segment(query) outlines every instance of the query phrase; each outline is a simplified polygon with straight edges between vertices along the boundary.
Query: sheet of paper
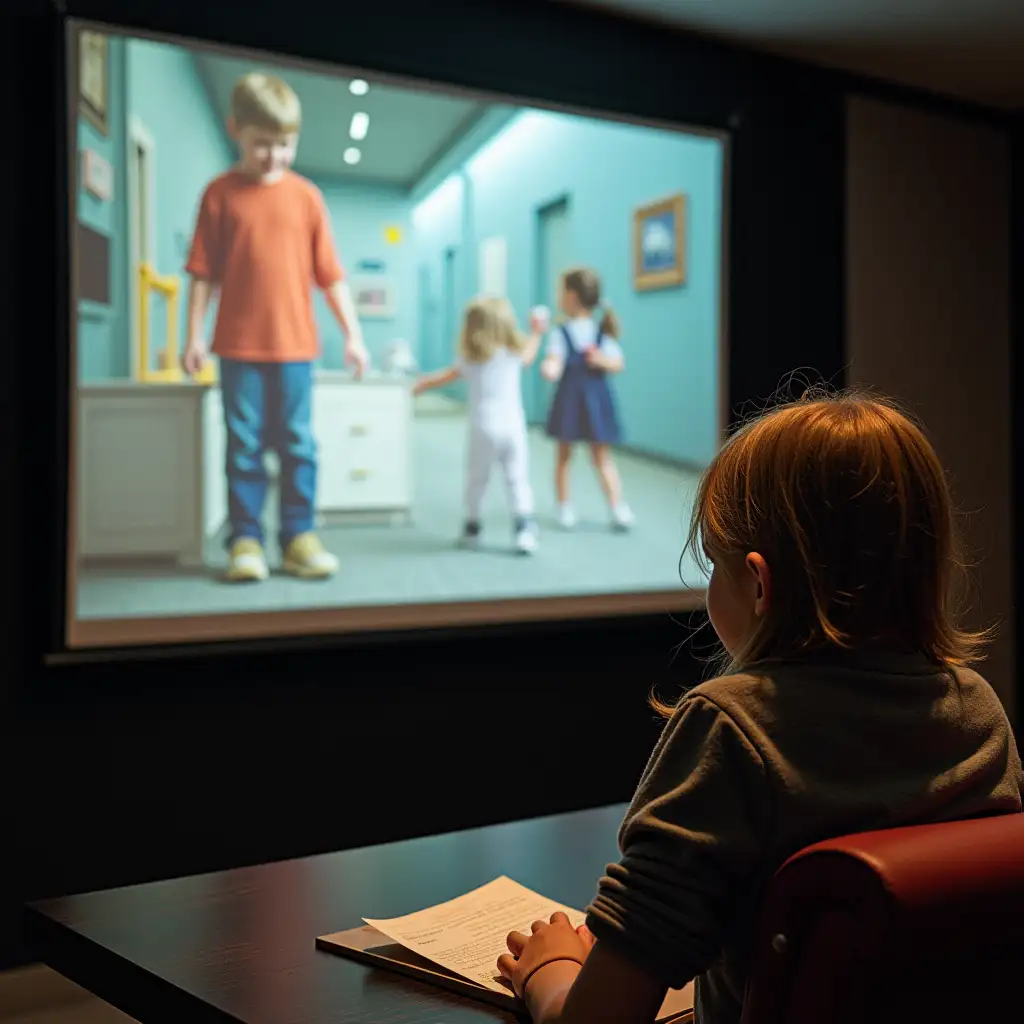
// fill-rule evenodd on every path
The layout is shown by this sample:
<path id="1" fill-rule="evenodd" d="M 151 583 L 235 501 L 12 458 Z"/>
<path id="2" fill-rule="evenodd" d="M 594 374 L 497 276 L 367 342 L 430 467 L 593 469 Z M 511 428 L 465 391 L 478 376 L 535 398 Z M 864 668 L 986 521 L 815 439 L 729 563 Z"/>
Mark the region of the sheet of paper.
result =
<path id="1" fill-rule="evenodd" d="M 509 931 L 519 931 L 529 935 L 531 923 L 538 920 L 548 921 L 555 911 L 564 911 L 575 928 L 584 922 L 585 914 L 542 896 L 503 876 L 488 884 L 445 903 L 402 917 L 385 920 L 363 918 L 365 922 L 392 940 L 446 968 L 486 988 L 500 992 L 510 991 L 501 981 L 496 962 L 500 955 L 508 952 L 506 940 Z"/>

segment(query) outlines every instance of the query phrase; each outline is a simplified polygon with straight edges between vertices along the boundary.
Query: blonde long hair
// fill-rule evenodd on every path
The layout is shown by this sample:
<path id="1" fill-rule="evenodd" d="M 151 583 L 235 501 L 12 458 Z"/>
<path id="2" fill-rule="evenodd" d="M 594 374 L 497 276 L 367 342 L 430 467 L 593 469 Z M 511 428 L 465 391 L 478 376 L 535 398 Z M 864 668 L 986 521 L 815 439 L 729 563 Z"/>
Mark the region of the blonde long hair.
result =
<path id="1" fill-rule="evenodd" d="M 922 430 L 890 400 L 851 392 L 837 395 L 811 393 L 748 422 L 727 441 L 699 482 L 686 545 L 706 574 L 710 561 L 757 551 L 773 570 L 770 608 L 740 650 L 719 660 L 719 670 L 732 673 L 763 659 L 792 657 L 815 650 L 889 645 L 922 652 L 939 667 L 961 666 L 981 658 L 994 630 L 968 631 L 960 626 L 967 581 L 950 490 L 940 461 Z M 668 718 L 673 706 L 652 698 L 653 707 Z"/>
<path id="2" fill-rule="evenodd" d="M 599 331 L 601 335 L 618 340 L 621 334 L 621 326 L 617 315 L 608 303 L 602 303 L 602 283 L 597 273 L 586 266 L 567 270 L 562 279 L 564 289 L 574 295 L 587 313 L 593 315 L 600 307 Z"/>
<path id="3" fill-rule="evenodd" d="M 465 309 L 459 344 L 459 353 L 462 359 L 469 363 L 481 363 L 489 361 L 499 350 L 506 349 L 514 353 L 521 353 L 526 345 L 526 339 L 520 331 L 513 308 L 505 298 L 477 297 L 470 302 Z"/>

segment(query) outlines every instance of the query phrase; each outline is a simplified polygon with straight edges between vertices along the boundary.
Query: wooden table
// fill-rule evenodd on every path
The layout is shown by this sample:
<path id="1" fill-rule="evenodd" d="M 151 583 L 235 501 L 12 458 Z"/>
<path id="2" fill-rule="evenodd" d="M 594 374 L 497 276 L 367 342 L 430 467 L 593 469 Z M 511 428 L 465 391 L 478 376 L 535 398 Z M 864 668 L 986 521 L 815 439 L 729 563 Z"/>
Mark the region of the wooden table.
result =
<path id="1" fill-rule="evenodd" d="M 50 900 L 29 905 L 24 920 L 32 954 L 47 965 L 144 1024 L 202 1024 L 227 1021 L 255 1024 L 460 1024 L 515 1020 L 511 1015 L 385 971 L 372 969 L 314 949 L 315 936 L 357 926 L 363 916 L 385 918 L 404 914 L 452 898 L 503 874 L 564 904 L 585 908 L 607 863 L 617 858 L 616 834 L 626 806 L 613 806 L 585 811 L 265 865 Z"/>

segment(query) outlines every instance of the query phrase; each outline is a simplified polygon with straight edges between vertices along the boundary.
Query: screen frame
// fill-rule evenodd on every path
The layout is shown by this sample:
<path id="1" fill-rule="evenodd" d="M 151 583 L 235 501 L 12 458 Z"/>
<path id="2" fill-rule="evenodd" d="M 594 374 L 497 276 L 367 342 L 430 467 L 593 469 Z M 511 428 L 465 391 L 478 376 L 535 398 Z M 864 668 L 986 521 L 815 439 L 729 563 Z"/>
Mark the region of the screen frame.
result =
<path id="1" fill-rule="evenodd" d="M 58 324 L 58 339 L 64 339 L 62 377 L 65 422 L 57 433 L 65 441 L 58 465 L 66 466 L 62 537 L 56 543 L 61 572 L 62 611 L 58 643 L 52 643 L 45 659 L 54 665 L 114 658 L 121 660 L 261 649 L 282 645 L 349 646 L 366 642 L 410 642 L 420 637 L 532 630 L 552 621 L 586 628 L 591 623 L 627 619 L 642 622 L 701 611 L 705 601 L 705 587 L 572 596 L 219 614 L 206 621 L 201 615 L 138 619 L 82 620 L 77 619 L 77 551 L 75 499 L 79 471 L 76 430 L 78 415 L 76 326 L 72 298 L 76 253 L 69 240 L 76 216 L 76 118 L 78 32 L 85 30 L 156 41 L 212 53 L 249 56 L 275 65 L 349 77 L 367 77 L 391 87 L 470 98 L 479 102 L 519 106 L 714 138 L 722 147 L 721 216 L 719 256 L 717 383 L 715 398 L 716 426 L 720 442 L 727 436 L 729 423 L 730 365 L 729 325 L 731 249 L 732 135 L 738 120 L 731 116 L 726 125 L 692 124 L 477 88 L 354 65 L 217 42 L 77 16 L 63 17 L 63 112 L 57 124 L 64 129 L 62 171 L 64 176 L 63 255 L 67 262 L 63 322 Z M 237 624 L 237 629 L 210 628 L 225 623 Z"/>

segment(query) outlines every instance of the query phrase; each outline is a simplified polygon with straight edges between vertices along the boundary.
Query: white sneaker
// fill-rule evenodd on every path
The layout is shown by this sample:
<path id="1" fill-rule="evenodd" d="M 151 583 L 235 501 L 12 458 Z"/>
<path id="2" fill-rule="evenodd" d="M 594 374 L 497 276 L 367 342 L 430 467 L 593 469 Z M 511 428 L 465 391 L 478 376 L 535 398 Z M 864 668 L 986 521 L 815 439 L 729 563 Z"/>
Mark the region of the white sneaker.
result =
<path id="1" fill-rule="evenodd" d="M 558 524 L 561 529 L 566 530 L 572 530 L 576 525 L 576 516 L 570 505 L 563 505 L 559 507 L 558 516 Z"/>
<path id="2" fill-rule="evenodd" d="M 627 531 L 634 525 L 635 521 L 634 515 L 628 505 L 621 503 L 617 507 L 612 510 L 612 517 L 613 529 L 620 531 Z"/>
<path id="3" fill-rule="evenodd" d="M 269 572 L 262 545 L 256 539 L 243 537 L 233 542 L 229 554 L 229 563 L 225 578 L 231 582 L 260 582 L 267 579 Z"/>
<path id="4" fill-rule="evenodd" d="M 518 553 L 523 554 L 531 554 L 535 552 L 539 546 L 539 542 L 535 531 L 528 526 L 523 526 L 515 533 L 515 546 Z"/>

